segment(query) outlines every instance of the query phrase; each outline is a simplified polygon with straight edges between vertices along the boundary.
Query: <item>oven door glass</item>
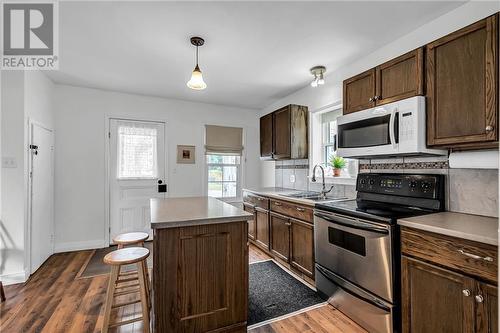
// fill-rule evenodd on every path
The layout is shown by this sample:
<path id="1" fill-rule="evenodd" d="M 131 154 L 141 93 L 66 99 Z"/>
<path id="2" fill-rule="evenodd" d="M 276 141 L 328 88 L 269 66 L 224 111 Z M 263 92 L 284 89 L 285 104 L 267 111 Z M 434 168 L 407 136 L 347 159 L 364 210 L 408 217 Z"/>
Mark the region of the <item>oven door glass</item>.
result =
<path id="1" fill-rule="evenodd" d="M 338 125 L 338 148 L 356 148 L 363 147 L 382 146 L 391 144 L 390 131 L 391 116 L 389 113 L 388 115 L 369 118 L 353 122 Z M 397 120 L 395 123 L 395 131 L 397 131 Z M 396 139 L 399 136 L 395 135 Z"/>

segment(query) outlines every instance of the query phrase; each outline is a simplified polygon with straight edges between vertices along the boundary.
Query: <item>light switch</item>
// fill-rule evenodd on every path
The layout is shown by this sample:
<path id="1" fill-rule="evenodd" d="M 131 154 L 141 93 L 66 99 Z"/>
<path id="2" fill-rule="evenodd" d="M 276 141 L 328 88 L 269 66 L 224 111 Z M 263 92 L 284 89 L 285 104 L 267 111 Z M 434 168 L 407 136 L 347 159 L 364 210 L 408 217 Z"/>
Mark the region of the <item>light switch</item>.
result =
<path id="1" fill-rule="evenodd" d="M 2 157 L 2 168 L 17 168 L 17 163 L 14 157 Z"/>
<path id="2" fill-rule="evenodd" d="M 295 183 L 295 175 L 290 175 L 290 183 Z"/>

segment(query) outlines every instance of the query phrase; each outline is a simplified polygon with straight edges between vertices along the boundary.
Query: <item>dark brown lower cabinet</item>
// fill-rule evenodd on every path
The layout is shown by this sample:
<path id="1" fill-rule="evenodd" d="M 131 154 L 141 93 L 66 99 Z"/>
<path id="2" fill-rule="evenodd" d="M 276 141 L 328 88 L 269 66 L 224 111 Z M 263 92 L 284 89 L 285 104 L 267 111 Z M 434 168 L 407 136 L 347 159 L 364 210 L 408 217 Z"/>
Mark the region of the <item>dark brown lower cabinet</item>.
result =
<path id="1" fill-rule="evenodd" d="M 290 219 L 291 225 L 291 243 L 290 263 L 292 266 L 312 278 L 314 274 L 314 233 L 313 224 L 295 219 Z"/>
<path id="2" fill-rule="evenodd" d="M 256 224 L 255 226 L 256 214 L 255 207 L 251 205 L 247 204 L 244 203 L 244 210 L 254 215 L 254 217 L 252 220 L 248 220 L 248 235 L 249 239 L 254 240 L 255 240 L 256 232 Z"/>
<path id="3" fill-rule="evenodd" d="M 256 244 L 267 251 L 269 250 L 269 211 L 256 207 L 255 210 L 255 232 L 256 230 L 255 238 Z"/>
<path id="4" fill-rule="evenodd" d="M 271 212 L 270 218 L 271 232 L 271 242 L 270 247 L 272 253 L 284 261 L 288 261 L 290 256 L 290 225 L 289 218 L 285 216 Z"/>
<path id="5" fill-rule="evenodd" d="M 496 297 L 497 291 L 496 287 L 479 281 L 471 277 L 418 260 L 403 256 L 402 261 L 402 325 L 404 333 L 445 332 L 459 332 L 463 333 L 482 332 L 497 332 L 497 301 Z"/>

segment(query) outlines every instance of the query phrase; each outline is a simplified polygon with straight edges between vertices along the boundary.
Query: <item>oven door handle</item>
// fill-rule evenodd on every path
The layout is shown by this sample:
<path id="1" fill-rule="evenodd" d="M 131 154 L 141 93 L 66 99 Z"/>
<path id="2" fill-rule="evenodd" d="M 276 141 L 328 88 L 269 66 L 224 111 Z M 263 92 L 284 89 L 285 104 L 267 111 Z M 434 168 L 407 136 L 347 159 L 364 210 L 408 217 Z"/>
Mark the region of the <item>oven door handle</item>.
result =
<path id="1" fill-rule="evenodd" d="M 338 216 L 332 217 L 332 216 L 316 212 L 314 215 L 325 220 L 329 222 L 348 227 L 361 230 L 382 234 L 389 234 L 389 230 L 386 228 L 377 226 L 362 222 L 358 221 L 359 220 L 350 219 Z"/>
<path id="2" fill-rule="evenodd" d="M 397 108 L 394 108 L 391 112 L 389 124 L 389 133 L 390 139 L 392 146 L 393 149 L 396 149 L 397 147 L 396 143 L 395 130 L 394 128 L 397 110 Z"/>
<path id="3" fill-rule="evenodd" d="M 363 295 L 357 292 L 351 290 L 345 286 L 343 286 L 339 279 L 332 273 L 327 271 L 326 269 L 316 264 L 316 269 L 327 279 L 333 283 L 341 289 L 347 293 L 372 305 L 386 312 L 391 312 L 391 308 L 378 299 L 375 298 L 363 292 Z"/>

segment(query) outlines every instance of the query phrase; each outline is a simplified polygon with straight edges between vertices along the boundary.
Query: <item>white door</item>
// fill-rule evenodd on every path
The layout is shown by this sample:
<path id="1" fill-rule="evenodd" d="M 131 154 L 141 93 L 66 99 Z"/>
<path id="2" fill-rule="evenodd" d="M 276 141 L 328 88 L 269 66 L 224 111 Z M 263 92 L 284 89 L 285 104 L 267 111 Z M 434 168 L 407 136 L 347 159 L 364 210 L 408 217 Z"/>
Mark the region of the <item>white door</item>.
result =
<path id="1" fill-rule="evenodd" d="M 54 140 L 54 136 L 52 130 L 47 129 L 37 124 L 31 124 L 31 152 L 30 189 L 31 199 L 30 203 L 31 245 L 31 273 L 35 272 L 48 257 L 53 254 L 54 250 L 54 162 L 53 158 Z"/>
<path id="2" fill-rule="evenodd" d="M 150 198 L 165 198 L 165 192 L 160 192 L 159 183 L 166 184 L 166 169 L 165 162 L 166 158 L 165 141 L 165 123 L 160 122 L 138 121 L 115 119 L 110 119 L 110 131 L 109 135 L 110 159 L 109 179 L 110 191 L 110 205 L 109 209 L 110 219 L 110 243 L 117 234 L 134 231 L 143 231 L 153 235 L 150 226 L 150 217 L 149 202 Z"/>

